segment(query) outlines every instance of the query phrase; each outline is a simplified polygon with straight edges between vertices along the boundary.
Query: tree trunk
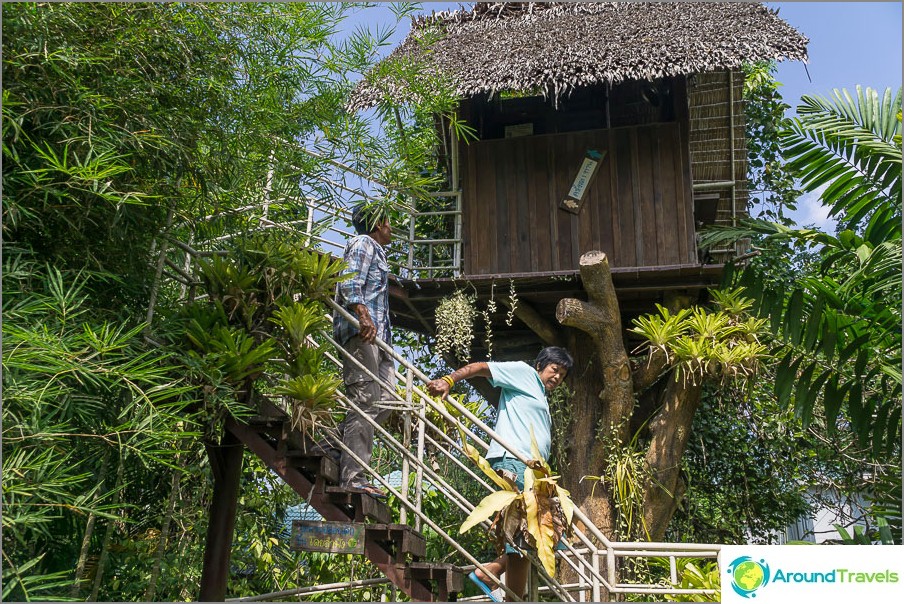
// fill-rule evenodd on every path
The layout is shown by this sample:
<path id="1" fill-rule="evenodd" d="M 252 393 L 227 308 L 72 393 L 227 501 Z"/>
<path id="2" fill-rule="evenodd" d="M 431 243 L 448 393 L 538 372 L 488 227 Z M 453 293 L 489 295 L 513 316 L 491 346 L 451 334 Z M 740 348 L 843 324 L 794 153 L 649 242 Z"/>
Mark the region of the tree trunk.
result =
<path id="1" fill-rule="evenodd" d="M 96 515 L 90 511 L 88 517 L 76 568 L 75 572 L 74 581 L 69 594 L 74 598 L 78 598 L 81 587 L 81 583 L 84 578 L 86 564 L 96 521 Z M 110 448 L 104 450 L 103 460 L 99 475 L 99 481 L 98 492 L 102 493 L 103 491 L 109 466 L 110 454 Z"/>
<path id="2" fill-rule="evenodd" d="M 694 415 L 700 401 L 701 385 L 691 381 L 675 380 L 666 355 L 659 350 L 631 367 L 625 347 L 619 307 L 606 254 L 600 252 L 588 252 L 580 258 L 580 272 L 588 300 L 562 299 L 557 306 L 556 317 L 561 324 L 575 329 L 569 330 L 569 349 L 576 361 L 570 380 L 574 389 L 568 435 L 570 442 L 557 444 L 565 449 L 566 470 L 562 470 L 564 486 L 571 491 L 574 500 L 605 535 L 619 539 L 640 539 L 644 536 L 613 534 L 617 525 L 614 502 L 607 482 L 579 481 L 585 475 L 606 476 L 606 442 L 612 442 L 613 434 L 621 446 L 627 445 L 633 435 L 632 418 L 635 413 L 642 414 L 635 423 L 639 425 L 653 414 L 649 423 L 650 443 L 645 457 L 653 476 L 647 484 L 635 485 L 644 492 L 644 516 L 652 541 L 661 540 L 685 490 L 680 474 L 680 462 L 686 447 Z M 636 394 L 644 394 L 645 405 L 639 407 L 636 403 Z"/>
<path id="3" fill-rule="evenodd" d="M 699 375 L 696 382 L 671 379 L 665 389 L 662 408 L 650 423 L 651 441 L 645 457 L 654 477 L 646 486 L 644 500 L 644 514 L 651 541 L 661 541 L 671 518 L 687 487 L 680 476 L 681 462 L 689 438 L 694 415 L 699 405 L 702 390 Z"/>
<path id="4" fill-rule="evenodd" d="M 100 588 L 105 568 L 109 555 L 109 549 L 116 523 L 114 520 L 108 520 L 104 537 L 101 551 L 89 601 L 97 602 Z M 124 470 L 124 461 L 122 452 L 120 449 L 120 456 L 117 469 L 116 480 L 114 488 L 116 492 L 114 499 L 114 504 L 119 504 L 122 498 L 122 486 Z"/>
<path id="5" fill-rule="evenodd" d="M 567 441 L 556 443 L 564 453 L 568 470 L 561 468 L 563 486 L 570 491 L 573 499 L 605 534 L 611 535 L 614 527 L 613 510 L 606 483 L 580 479 L 585 475 L 596 476 L 603 474 L 604 454 L 599 429 L 603 422 L 603 412 L 598 395 L 603 386 L 599 368 L 598 357 L 591 340 L 586 334 L 574 331 L 569 339 L 568 349 L 572 352 L 575 362 L 571 381 L 574 388 L 570 411 L 570 419 L 567 433 L 569 437 Z"/>
<path id="6" fill-rule="evenodd" d="M 150 602 L 155 600 L 157 583 L 159 576 L 173 518 L 178 497 L 181 477 L 181 472 L 177 470 L 173 472 L 171 484 L 171 491 L 168 500 L 167 507 L 158 542 L 148 587 L 144 596 L 144 600 Z M 178 464 L 178 456 L 176 460 Z"/>

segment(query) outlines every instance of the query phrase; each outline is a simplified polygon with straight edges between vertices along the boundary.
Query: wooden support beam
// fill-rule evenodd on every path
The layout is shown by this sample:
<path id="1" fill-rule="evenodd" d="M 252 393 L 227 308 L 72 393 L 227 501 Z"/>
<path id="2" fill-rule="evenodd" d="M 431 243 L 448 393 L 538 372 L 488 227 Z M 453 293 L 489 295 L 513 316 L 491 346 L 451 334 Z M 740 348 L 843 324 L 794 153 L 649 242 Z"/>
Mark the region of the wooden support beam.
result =
<path id="1" fill-rule="evenodd" d="M 226 431 L 219 445 L 206 445 L 214 476 L 214 489 L 209 511 L 209 517 L 200 586 L 199 601 L 215 602 L 225 600 L 230 563 L 231 551 L 239 491 L 242 461 L 244 447 L 234 435 Z"/>
<path id="2" fill-rule="evenodd" d="M 552 323 L 548 321 L 543 317 L 531 306 L 526 302 L 522 300 L 518 300 L 515 305 L 514 314 L 526 325 L 537 334 L 546 345 L 564 347 L 564 338 L 560 330 Z M 501 301 L 507 308 L 511 309 L 510 299 L 502 297 Z"/>

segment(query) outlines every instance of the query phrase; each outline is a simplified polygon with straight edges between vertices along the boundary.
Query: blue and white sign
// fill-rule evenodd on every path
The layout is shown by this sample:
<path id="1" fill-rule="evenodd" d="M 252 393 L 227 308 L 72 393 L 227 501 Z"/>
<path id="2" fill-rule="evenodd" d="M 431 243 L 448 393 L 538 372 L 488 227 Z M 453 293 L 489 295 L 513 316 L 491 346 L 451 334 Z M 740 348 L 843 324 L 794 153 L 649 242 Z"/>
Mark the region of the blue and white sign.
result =
<path id="1" fill-rule="evenodd" d="M 721 578 L 722 603 L 754 602 L 760 604 L 863 599 L 872 602 L 902 601 L 904 597 L 904 546 L 870 545 L 811 545 L 751 546 L 722 546 L 719 559 Z"/>

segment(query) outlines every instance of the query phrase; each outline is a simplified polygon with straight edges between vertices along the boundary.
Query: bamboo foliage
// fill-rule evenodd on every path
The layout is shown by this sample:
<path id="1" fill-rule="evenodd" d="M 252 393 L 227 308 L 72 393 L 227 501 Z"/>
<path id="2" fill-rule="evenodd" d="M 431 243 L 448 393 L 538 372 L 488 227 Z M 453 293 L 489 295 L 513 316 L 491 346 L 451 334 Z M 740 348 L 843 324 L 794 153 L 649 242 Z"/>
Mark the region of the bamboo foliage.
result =
<path id="1" fill-rule="evenodd" d="M 236 396 L 265 364 L 264 332 L 282 330 L 257 309 L 272 303 L 271 297 L 304 292 L 327 297 L 335 269 L 322 255 L 287 257 L 312 268 L 273 265 L 257 298 L 238 299 L 252 285 L 234 274 L 234 291 L 222 290 L 221 309 L 214 303 L 178 320 L 198 322 L 177 353 L 163 345 L 184 293 L 180 284 L 164 281 L 155 292 L 156 253 L 186 240 L 207 251 L 223 234 L 259 230 L 268 170 L 274 168 L 267 216 L 273 221 L 307 219 L 304 197 L 335 206 L 361 173 L 416 195 L 432 181 L 398 162 L 398 142 L 380 132 L 379 118 L 351 115 L 343 109 L 352 76 L 367 70 L 393 26 L 382 28 L 376 37 L 365 27 L 338 41 L 341 20 L 362 8 L 344 3 L 153 4 L 140 3 L 3 3 L 3 514 L 3 600 L 61 599 L 96 580 L 106 522 L 117 522 L 96 597 L 110 600 L 191 599 L 198 577 L 210 467 L 200 461 L 204 403 L 230 401 L 239 414 Z M 273 529 L 274 506 L 284 506 L 287 495 L 268 483 L 268 499 L 246 509 L 247 530 Z M 317 355 L 280 348 L 284 364 L 308 369 L 321 361 Z M 407 151 L 415 164 L 425 157 L 436 138 L 412 137 Z M 230 588 L 262 594 L 273 585 L 263 573 Z M 112 489 L 115 460 L 125 459 L 121 492 Z M 191 475 L 193 488 L 173 491 L 174 473 Z M 143 325 L 151 296 L 156 300 L 155 325 Z M 112 459 L 105 486 L 97 487 L 106 455 Z M 413 8 L 399 5 L 396 14 L 403 20 Z M 249 490 L 264 484 L 261 476 L 251 476 Z M 158 539 L 169 521 L 169 542 Z M 296 291 L 276 293 L 281 281 Z"/>

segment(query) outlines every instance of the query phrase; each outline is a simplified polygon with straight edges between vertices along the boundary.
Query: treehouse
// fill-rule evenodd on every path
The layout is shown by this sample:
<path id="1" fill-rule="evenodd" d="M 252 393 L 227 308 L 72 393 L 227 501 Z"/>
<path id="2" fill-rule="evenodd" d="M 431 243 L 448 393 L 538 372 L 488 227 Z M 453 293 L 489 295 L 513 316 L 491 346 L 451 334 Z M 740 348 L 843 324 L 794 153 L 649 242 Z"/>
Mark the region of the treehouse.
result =
<path id="1" fill-rule="evenodd" d="M 597 249 L 607 255 L 624 322 L 658 303 L 697 299 L 705 289 L 718 284 L 726 261 L 746 251 L 742 249 L 701 249 L 697 243 L 700 230 L 710 224 L 731 225 L 747 212 L 748 197 L 742 65 L 747 62 L 806 58 L 807 39 L 763 5 L 747 3 L 477 3 L 473 10 L 434 14 L 416 20 L 408 37 L 387 60 L 415 61 L 451 82 L 460 100 L 456 118 L 473 129 L 473 137 L 461 141 L 449 134 L 448 124 L 438 117 L 444 139 L 447 189 L 435 197 L 446 202 L 413 216 L 409 236 L 409 267 L 392 302 L 396 324 L 430 333 L 438 300 L 466 283 L 483 305 L 492 297 L 500 302 L 491 324 L 501 330 L 511 287 L 516 295 L 515 322 L 494 345 L 495 358 L 522 358 L 534 354 L 540 341 L 559 341 L 553 319 L 557 302 L 565 297 L 586 297 L 578 268 L 581 255 Z M 386 96 L 413 99 L 430 91 L 372 75 L 356 88 L 351 107 L 373 106 Z M 415 220 L 437 226 L 431 238 L 418 240 Z M 482 354 L 477 334 L 475 358 Z"/>

